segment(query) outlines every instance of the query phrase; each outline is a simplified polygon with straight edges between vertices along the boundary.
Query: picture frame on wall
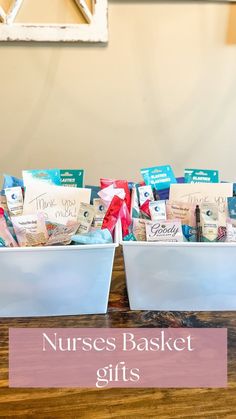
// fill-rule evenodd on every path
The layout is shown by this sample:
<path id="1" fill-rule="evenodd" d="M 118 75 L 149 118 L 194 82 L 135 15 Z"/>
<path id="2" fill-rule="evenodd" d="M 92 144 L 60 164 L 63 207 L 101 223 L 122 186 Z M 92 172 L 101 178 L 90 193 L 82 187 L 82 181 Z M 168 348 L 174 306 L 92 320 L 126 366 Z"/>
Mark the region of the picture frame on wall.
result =
<path id="1" fill-rule="evenodd" d="M 48 42 L 102 42 L 106 43 L 108 40 L 108 16 L 107 18 L 108 7 L 107 0 L 55 0 L 48 2 L 48 0 L 0 0 L 0 41 L 25 41 Z M 50 7 L 51 14 L 47 13 Z"/>

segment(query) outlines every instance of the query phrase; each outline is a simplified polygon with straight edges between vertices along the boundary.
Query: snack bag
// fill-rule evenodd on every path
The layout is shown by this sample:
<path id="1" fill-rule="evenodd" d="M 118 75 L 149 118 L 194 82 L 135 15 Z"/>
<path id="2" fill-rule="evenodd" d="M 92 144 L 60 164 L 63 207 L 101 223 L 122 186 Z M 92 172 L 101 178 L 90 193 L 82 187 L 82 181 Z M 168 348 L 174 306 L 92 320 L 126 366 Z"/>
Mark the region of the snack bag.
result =
<path id="1" fill-rule="evenodd" d="M 167 201 L 166 204 L 167 219 L 170 220 L 176 219 L 180 220 L 183 225 L 185 225 L 194 226 L 195 222 L 194 213 L 194 209 L 195 211 L 194 205 L 182 202 L 172 201 Z"/>
<path id="2" fill-rule="evenodd" d="M 182 202 L 172 201 L 167 201 L 166 204 L 167 219 L 170 220 L 180 220 L 182 227 L 183 234 L 187 241 L 195 241 L 196 237 L 196 226 L 195 213 L 195 209 L 194 205 Z"/>
<path id="3" fill-rule="evenodd" d="M 79 227 L 79 223 L 68 223 L 68 225 L 59 225 L 55 226 L 55 227 L 51 233 L 48 240 L 46 244 L 47 246 L 56 245 L 68 245 L 70 244 L 72 240 L 72 236 L 75 235 L 75 234 Z"/>
<path id="4" fill-rule="evenodd" d="M 28 215 L 24 215 L 11 217 L 12 222 L 18 242 L 21 247 L 41 246 L 46 244 L 48 240 L 48 234 L 46 226 L 44 214 L 38 213 L 36 214 Z"/>
<path id="5" fill-rule="evenodd" d="M 56 228 L 62 224 L 52 222 L 47 220 L 46 221 L 46 226 L 49 238 L 51 236 Z"/>
<path id="6" fill-rule="evenodd" d="M 133 221 L 132 227 L 132 231 L 134 238 L 135 236 L 136 241 L 146 241 L 146 235 L 145 220 L 135 218 L 131 221 Z"/>

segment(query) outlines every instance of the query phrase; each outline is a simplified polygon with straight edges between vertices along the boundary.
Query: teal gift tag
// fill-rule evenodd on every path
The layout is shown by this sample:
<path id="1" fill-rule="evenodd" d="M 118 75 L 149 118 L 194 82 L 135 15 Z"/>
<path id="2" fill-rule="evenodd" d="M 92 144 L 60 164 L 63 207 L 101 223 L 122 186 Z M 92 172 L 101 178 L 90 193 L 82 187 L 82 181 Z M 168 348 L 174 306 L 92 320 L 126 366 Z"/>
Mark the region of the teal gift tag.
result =
<path id="1" fill-rule="evenodd" d="M 219 181 L 219 172 L 216 170 L 212 170 L 192 169 L 185 169 L 184 175 L 185 179 L 185 183 L 218 183 Z"/>
<path id="2" fill-rule="evenodd" d="M 146 185 L 151 185 L 153 189 L 160 190 L 166 189 L 170 187 L 170 184 L 174 183 L 178 183 L 177 182 L 172 169 L 170 165 L 167 165 L 163 166 L 158 166 L 150 168 L 141 169 L 141 174 L 143 178 Z"/>
<path id="3" fill-rule="evenodd" d="M 84 184 L 84 170 L 80 169 L 81 170 L 76 170 L 66 169 L 64 170 L 60 170 L 60 177 L 61 185 L 64 186 L 70 187 L 75 187 L 82 188 Z"/>

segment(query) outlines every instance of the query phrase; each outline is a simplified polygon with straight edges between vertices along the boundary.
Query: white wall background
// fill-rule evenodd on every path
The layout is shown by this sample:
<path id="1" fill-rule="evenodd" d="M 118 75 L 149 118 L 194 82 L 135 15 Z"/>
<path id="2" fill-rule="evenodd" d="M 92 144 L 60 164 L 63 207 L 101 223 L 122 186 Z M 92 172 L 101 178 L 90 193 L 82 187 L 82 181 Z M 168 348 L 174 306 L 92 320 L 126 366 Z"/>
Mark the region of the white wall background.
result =
<path id="1" fill-rule="evenodd" d="M 0 161 L 0 171 L 19 175 L 22 168 L 70 167 L 86 169 L 86 181 L 97 183 L 100 176 L 139 179 L 139 168 L 146 166 L 172 163 L 177 175 L 181 174 L 185 166 L 191 166 L 221 169 L 223 179 L 236 179 L 236 46 L 225 45 L 229 6 L 225 4 L 161 4 L 157 2 L 113 0 L 110 4 L 109 20 L 110 32 L 110 41 L 108 46 L 33 44 L 0 44 L 0 136 L 1 140 Z"/>

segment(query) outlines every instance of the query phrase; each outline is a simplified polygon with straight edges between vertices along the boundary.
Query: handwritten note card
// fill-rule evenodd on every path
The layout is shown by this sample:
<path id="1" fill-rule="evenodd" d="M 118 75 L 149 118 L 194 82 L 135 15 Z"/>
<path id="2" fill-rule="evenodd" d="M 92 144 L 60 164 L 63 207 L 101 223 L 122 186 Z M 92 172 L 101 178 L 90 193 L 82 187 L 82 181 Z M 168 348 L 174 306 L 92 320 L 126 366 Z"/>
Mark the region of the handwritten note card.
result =
<path id="1" fill-rule="evenodd" d="M 81 202 L 90 203 L 91 189 L 86 188 L 75 188 L 51 185 L 43 182 L 38 182 L 35 188 L 35 183 L 29 184 L 26 189 L 24 203 L 23 214 L 33 214 L 37 212 L 41 212 L 45 214 L 46 219 L 56 223 L 65 224 L 69 221 L 77 221 L 80 204 Z"/>
<path id="2" fill-rule="evenodd" d="M 198 204 L 212 202 L 217 204 L 219 208 L 219 220 L 220 226 L 226 226 L 227 204 L 227 197 L 233 197 L 233 183 L 216 183 L 212 184 L 208 183 L 198 183 L 196 184 L 172 184 L 170 187 L 170 200 L 172 200 L 189 203 Z"/>

